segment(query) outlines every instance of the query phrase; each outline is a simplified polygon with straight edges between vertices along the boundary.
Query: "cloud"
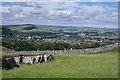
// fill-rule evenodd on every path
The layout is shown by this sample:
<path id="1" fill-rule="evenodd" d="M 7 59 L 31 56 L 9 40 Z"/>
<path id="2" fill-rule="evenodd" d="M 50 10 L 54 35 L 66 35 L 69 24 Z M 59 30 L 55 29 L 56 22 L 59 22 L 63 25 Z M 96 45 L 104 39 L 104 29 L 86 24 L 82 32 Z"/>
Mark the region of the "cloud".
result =
<path id="1" fill-rule="evenodd" d="M 71 14 L 71 11 L 49 11 L 48 15 L 49 13 L 49 16 L 66 16 Z"/>
<path id="2" fill-rule="evenodd" d="M 99 27 L 100 25 L 104 27 L 109 25 L 110 26 L 116 26 L 118 13 L 117 11 L 117 7 L 113 7 L 114 5 L 115 4 L 110 5 L 106 3 L 98 3 L 93 4 L 89 3 L 71 2 L 38 2 L 34 3 L 30 2 L 25 2 L 27 3 L 15 3 L 14 5 L 0 6 L 2 9 L 1 13 L 3 13 L 3 23 L 8 24 L 14 24 L 27 23 L 44 24 L 62 25 L 69 25 L 86 26 L 92 26 Z"/>
<path id="3" fill-rule="evenodd" d="M 119 2 L 119 0 L 2 0 L 2 2 Z"/>
<path id="4" fill-rule="evenodd" d="M 97 2 L 99 0 L 89 0 L 92 2 Z"/>
<path id="5" fill-rule="evenodd" d="M 108 9 L 109 11 L 109 15 L 112 17 L 117 17 L 118 15 L 118 9 L 114 8 L 110 8 Z"/>
<path id="6" fill-rule="evenodd" d="M 18 13 L 20 14 L 16 14 L 15 16 L 16 18 L 20 18 L 27 17 L 22 13 Z"/>
<path id="7" fill-rule="evenodd" d="M 11 7 L 8 7 L 0 6 L 0 12 L 9 13 L 10 13 L 9 8 Z"/>
<path id="8" fill-rule="evenodd" d="M 102 6 L 96 5 L 90 6 L 86 5 L 82 5 L 80 11 L 79 9 L 79 14 L 80 16 L 84 16 L 84 18 L 93 18 L 98 15 L 103 14 L 104 10 L 104 7 Z"/>

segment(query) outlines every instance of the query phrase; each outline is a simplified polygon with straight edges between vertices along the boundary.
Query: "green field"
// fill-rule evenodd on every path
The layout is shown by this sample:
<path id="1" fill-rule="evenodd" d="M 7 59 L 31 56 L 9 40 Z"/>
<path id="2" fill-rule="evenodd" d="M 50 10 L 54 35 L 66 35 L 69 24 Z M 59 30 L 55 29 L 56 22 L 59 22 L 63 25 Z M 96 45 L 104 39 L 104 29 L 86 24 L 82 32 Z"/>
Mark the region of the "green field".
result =
<path id="1" fill-rule="evenodd" d="M 24 28 L 29 27 L 27 26 L 19 26 L 15 27 L 9 27 L 9 29 L 14 30 L 16 30 L 22 32 L 52 32 L 56 31 L 56 29 L 52 29 L 47 27 L 38 26 L 34 26 L 38 29 L 25 30 Z"/>
<path id="2" fill-rule="evenodd" d="M 2 77 L 5 78 L 117 78 L 118 76 L 118 50 L 116 49 L 112 50 L 107 52 L 94 54 L 77 55 L 59 54 L 54 55 L 55 59 L 56 60 L 46 63 L 40 63 L 32 65 L 28 64 L 21 64 L 21 67 L 19 68 L 15 68 L 12 70 L 2 70 Z"/>
<path id="3" fill-rule="evenodd" d="M 7 52 L 12 51 L 12 50 L 2 46 L 0 46 L 0 51 L 4 51 Z"/>

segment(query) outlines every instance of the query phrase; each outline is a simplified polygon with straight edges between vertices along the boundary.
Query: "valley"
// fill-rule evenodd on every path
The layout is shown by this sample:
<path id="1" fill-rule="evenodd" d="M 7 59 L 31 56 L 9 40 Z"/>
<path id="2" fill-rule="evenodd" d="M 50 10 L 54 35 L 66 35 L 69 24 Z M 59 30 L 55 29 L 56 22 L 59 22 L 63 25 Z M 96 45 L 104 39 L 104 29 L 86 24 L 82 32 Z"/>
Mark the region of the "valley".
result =
<path id="1" fill-rule="evenodd" d="M 23 50 L 27 50 L 27 51 L 32 49 L 33 50 L 56 50 L 71 49 L 71 48 L 75 49 L 79 49 L 92 48 L 104 46 L 115 43 L 119 42 L 118 35 L 118 29 L 114 28 L 115 29 L 97 28 L 90 27 L 92 28 L 87 27 L 83 27 L 77 28 L 79 27 L 63 26 L 56 26 L 40 25 L 26 24 L 22 24 L 20 25 L 5 25 L 1 27 L 2 33 L 1 40 L 2 38 L 2 46 L 3 46 L 16 51 Z M 31 45 L 31 47 L 29 48 L 26 46 Z M 21 48 L 22 45 L 22 50 Z"/>

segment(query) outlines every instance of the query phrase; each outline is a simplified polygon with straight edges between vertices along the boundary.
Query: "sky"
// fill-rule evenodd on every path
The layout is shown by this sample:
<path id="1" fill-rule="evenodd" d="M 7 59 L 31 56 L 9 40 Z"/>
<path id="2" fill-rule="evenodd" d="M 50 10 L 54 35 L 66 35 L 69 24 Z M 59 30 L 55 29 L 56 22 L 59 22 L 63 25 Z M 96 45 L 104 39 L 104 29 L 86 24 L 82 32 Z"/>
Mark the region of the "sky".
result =
<path id="1" fill-rule="evenodd" d="M 3 25 L 7 25 L 24 24 L 28 24 L 45 25 L 54 25 L 69 26 L 86 27 L 93 27 L 110 28 L 117 28 L 118 26 L 118 3 L 116 2 L 2 2 L 2 5 L 0 5 L 0 13 L 2 13 L 2 17 L 0 19 L 1 20 Z M 92 0 L 95 1 L 97 0 Z"/>

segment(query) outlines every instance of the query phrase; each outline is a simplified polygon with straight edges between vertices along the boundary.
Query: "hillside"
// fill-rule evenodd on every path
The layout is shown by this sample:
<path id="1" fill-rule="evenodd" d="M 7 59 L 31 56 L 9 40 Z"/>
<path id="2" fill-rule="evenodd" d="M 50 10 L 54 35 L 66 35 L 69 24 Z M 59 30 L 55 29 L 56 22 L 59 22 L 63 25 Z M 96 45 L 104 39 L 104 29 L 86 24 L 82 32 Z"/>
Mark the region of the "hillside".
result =
<path id="1" fill-rule="evenodd" d="M 40 26 L 28 24 L 23 24 L 25 25 L 7 25 L 2 27 L 6 27 L 12 30 L 16 30 L 22 32 L 54 32 L 52 31 L 57 30 L 55 29 L 43 26 Z"/>
<path id="2" fill-rule="evenodd" d="M 0 52 L 3 51 L 5 52 L 12 51 L 11 49 L 1 46 L 0 47 Z"/>
<path id="3" fill-rule="evenodd" d="M 12 70 L 3 70 L 2 73 L 3 78 L 117 78 L 118 76 L 118 50 L 116 49 L 112 50 L 107 52 L 95 54 L 77 55 L 70 55 L 64 54 L 54 55 L 55 59 L 56 60 L 46 63 L 40 63 L 32 65 L 28 64 L 21 64 L 21 67 L 19 68 L 15 68 Z"/>
<path id="4" fill-rule="evenodd" d="M 97 31 L 98 33 L 98 31 L 102 32 L 103 36 L 105 33 L 106 32 L 108 32 L 106 31 L 113 33 L 111 34 L 115 33 L 112 31 L 116 31 L 115 32 L 119 30 L 115 28 L 109 28 L 111 29 L 107 28 L 99 28 L 93 27 L 81 26 L 77 27 L 79 26 L 62 26 L 58 25 L 60 26 L 56 25 L 41 25 L 27 24 L 21 24 L 19 25 L 4 25 L 1 27 L 6 27 L 12 30 L 16 30 L 22 32 L 59 32 L 57 31 L 61 30 L 66 33 L 71 33 L 82 32 L 86 32 L 91 31 L 89 32 L 93 31 L 91 32 Z"/>

